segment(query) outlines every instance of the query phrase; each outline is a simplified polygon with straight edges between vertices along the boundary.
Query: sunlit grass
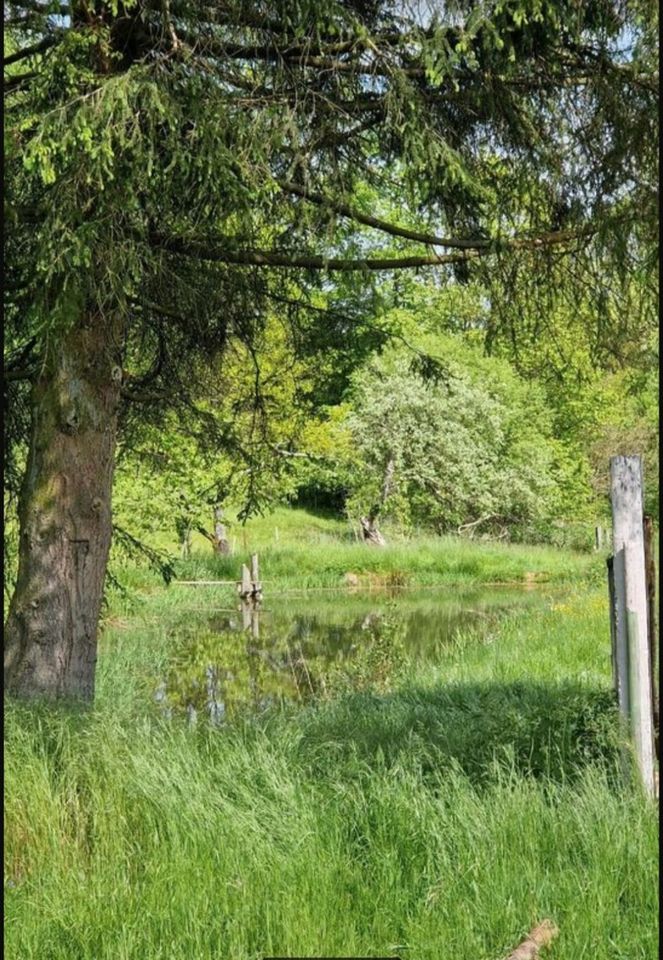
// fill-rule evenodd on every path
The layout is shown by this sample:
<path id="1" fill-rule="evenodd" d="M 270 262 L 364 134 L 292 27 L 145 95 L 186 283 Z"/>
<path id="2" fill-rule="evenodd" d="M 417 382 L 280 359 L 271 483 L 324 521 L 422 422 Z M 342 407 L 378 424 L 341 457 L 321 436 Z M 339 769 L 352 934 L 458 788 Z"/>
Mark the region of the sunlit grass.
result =
<path id="1" fill-rule="evenodd" d="M 407 536 L 396 530 L 387 530 L 387 547 L 379 548 L 359 542 L 348 521 L 298 508 L 280 508 L 264 517 L 254 517 L 244 525 L 230 525 L 229 536 L 232 552 L 230 556 L 215 556 L 208 542 L 199 535 L 194 536 L 191 559 L 177 560 L 175 566 L 178 578 L 189 580 L 238 580 L 242 563 L 248 563 L 251 553 L 259 554 L 261 578 L 268 588 L 308 588 L 341 586 L 351 574 L 364 586 L 394 583 L 408 585 L 459 584 L 536 581 L 568 581 L 589 575 L 603 565 L 597 555 L 558 549 L 548 546 L 514 544 L 427 535 Z M 120 577 L 132 583 L 150 581 L 150 575 L 129 574 L 125 571 Z M 174 556 L 179 556 L 176 544 L 164 541 L 160 545 Z"/>
<path id="2" fill-rule="evenodd" d="M 303 708 L 288 708 L 214 730 L 158 720 L 140 683 L 166 655 L 178 622 L 174 606 L 155 619 L 162 593 L 151 596 L 147 613 L 132 614 L 107 633 L 100 662 L 98 706 L 89 714 L 5 708 L 5 833 L 6 957 L 33 960 L 252 958 L 267 956 L 385 956 L 495 960 L 509 951 L 536 920 L 549 915 L 561 927 L 550 960 L 649 960 L 656 950 L 657 811 L 618 773 L 619 732 L 610 690 L 609 642 L 603 591 L 582 589 L 494 623 L 488 632 L 467 631 L 422 664 L 412 664 L 390 693 L 367 692 Z"/>

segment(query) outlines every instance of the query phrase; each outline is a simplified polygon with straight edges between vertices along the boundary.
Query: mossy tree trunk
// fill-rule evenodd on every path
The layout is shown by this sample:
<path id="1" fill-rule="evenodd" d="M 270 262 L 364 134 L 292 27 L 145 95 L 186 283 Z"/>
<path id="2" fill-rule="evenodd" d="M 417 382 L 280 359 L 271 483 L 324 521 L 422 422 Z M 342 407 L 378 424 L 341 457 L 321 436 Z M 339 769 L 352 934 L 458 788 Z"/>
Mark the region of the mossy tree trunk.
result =
<path id="1" fill-rule="evenodd" d="M 33 388 L 31 441 L 19 507 L 20 540 L 18 576 L 5 627 L 4 658 L 5 692 L 18 697 L 72 698 L 90 701 L 94 694 L 98 623 L 111 538 L 111 493 L 121 381 L 119 324 L 98 315 L 89 314 L 63 337 L 43 366 Z"/>

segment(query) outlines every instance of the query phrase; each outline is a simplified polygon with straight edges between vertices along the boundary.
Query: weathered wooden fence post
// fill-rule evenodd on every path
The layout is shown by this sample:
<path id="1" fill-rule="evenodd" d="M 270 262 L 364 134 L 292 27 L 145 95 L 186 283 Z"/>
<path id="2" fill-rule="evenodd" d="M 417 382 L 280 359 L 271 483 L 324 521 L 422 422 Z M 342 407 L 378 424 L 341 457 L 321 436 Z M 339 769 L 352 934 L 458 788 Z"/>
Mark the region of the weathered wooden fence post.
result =
<path id="1" fill-rule="evenodd" d="M 636 456 L 616 456 L 610 460 L 614 555 L 612 567 L 613 574 L 614 620 L 618 692 L 620 708 L 628 717 L 641 779 L 648 794 L 654 795 L 654 749 L 652 687 L 648 630 L 648 603 L 645 566 L 641 459 Z"/>
<path id="2" fill-rule="evenodd" d="M 240 596 L 243 600 L 251 596 L 251 577 L 250 572 L 247 566 L 243 563 L 241 570 L 241 580 L 239 584 L 239 590 Z"/>
<path id="3" fill-rule="evenodd" d="M 595 550 L 598 551 L 602 549 L 603 545 L 603 528 L 600 526 L 595 526 Z"/>

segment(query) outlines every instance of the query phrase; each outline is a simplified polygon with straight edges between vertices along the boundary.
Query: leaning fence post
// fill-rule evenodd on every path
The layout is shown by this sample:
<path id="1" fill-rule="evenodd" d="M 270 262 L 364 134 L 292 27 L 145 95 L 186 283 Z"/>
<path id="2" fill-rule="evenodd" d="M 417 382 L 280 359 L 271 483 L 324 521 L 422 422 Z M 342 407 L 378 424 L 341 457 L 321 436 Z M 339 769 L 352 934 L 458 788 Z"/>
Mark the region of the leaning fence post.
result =
<path id="1" fill-rule="evenodd" d="M 627 691 L 626 704 L 639 772 L 646 792 L 654 795 L 654 761 L 653 712 L 648 635 L 648 604 L 645 568 L 641 460 L 636 456 L 616 456 L 610 460 L 614 555 L 613 563 L 618 683 L 618 690 Z M 623 693 L 619 707 L 623 709 Z"/>

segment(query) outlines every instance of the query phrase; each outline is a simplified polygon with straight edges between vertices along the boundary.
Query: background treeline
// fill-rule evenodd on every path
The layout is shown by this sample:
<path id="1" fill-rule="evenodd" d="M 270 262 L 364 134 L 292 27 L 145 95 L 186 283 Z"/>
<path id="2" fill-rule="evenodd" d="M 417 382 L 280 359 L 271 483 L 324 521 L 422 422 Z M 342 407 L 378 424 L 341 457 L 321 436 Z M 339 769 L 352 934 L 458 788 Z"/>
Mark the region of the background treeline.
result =
<path id="1" fill-rule="evenodd" d="M 296 341 L 297 331 L 274 309 L 249 347 L 240 337 L 230 339 L 218 377 L 201 381 L 195 420 L 170 413 L 128 425 L 118 461 L 115 485 L 115 524 L 163 547 L 212 530 L 214 509 L 221 508 L 227 521 L 288 502 L 331 510 L 355 524 L 368 514 L 391 529 L 541 542 L 584 548 L 591 546 L 594 523 L 608 523 L 608 459 L 616 453 L 643 453 L 646 464 L 646 510 L 658 517 L 657 358 L 654 331 L 626 326 L 622 350 L 615 335 L 611 353 L 596 348 L 595 304 L 568 306 L 552 301 L 553 316 L 527 316 L 523 304 L 495 303 L 479 283 L 453 283 L 445 287 L 411 278 L 365 303 L 360 325 L 348 316 L 346 336 L 308 351 Z M 333 307 L 321 290 L 320 309 Z M 518 327 L 518 338 L 510 336 L 510 322 Z M 619 306 L 607 303 L 606 314 Z"/>

